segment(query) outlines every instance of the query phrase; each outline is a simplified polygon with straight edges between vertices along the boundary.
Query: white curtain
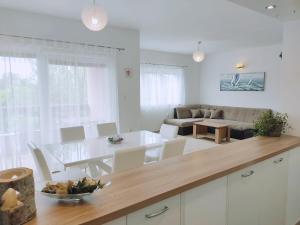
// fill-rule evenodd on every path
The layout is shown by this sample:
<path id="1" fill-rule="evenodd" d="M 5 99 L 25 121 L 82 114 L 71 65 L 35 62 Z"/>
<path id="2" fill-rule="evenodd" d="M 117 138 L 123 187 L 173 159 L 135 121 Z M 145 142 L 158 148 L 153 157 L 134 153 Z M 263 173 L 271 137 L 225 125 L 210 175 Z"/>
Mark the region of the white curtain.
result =
<path id="1" fill-rule="evenodd" d="M 185 103 L 185 75 L 183 67 L 171 66 L 167 66 L 147 64 L 141 64 L 140 87 L 140 101 L 143 125 L 144 129 L 158 130 L 161 123 L 163 119 L 171 116 L 172 110 L 174 107 Z"/>
<path id="2" fill-rule="evenodd" d="M 141 96 L 141 109 L 154 108 L 159 108 L 169 106 L 175 106 L 184 103 L 185 97 L 185 93 L 184 70 L 182 67 L 168 66 L 153 65 L 147 64 L 141 64 L 141 76 L 140 80 Z"/>
<path id="3" fill-rule="evenodd" d="M 0 169 L 9 168 L 24 164 L 27 160 L 26 149 L 27 140 L 38 141 L 40 140 L 40 132 L 39 128 L 40 122 L 38 84 L 38 80 L 36 63 L 36 59 L 20 54 L 19 55 L 15 54 L 10 56 L 3 54 L 0 58 L 0 157 Z"/>
<path id="4" fill-rule="evenodd" d="M 27 148 L 27 143 L 31 141 L 40 144 L 59 142 L 59 127 L 84 125 L 88 135 L 92 133 L 90 127 L 95 127 L 96 123 L 101 122 L 117 121 L 117 93 L 115 71 L 115 50 L 105 50 L 94 47 L 43 41 L 30 41 L 19 38 L 0 38 L 0 164 L 0 170 L 7 168 L 19 166 L 32 166 L 31 156 Z"/>

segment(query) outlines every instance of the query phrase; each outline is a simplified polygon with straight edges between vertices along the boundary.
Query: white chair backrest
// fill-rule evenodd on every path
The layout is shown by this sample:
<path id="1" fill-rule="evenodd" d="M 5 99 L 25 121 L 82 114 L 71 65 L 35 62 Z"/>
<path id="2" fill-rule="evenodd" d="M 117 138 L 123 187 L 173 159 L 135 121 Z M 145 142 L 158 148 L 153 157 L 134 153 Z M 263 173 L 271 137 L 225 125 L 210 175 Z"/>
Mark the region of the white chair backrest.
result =
<path id="1" fill-rule="evenodd" d="M 115 135 L 117 134 L 117 130 L 116 123 L 112 122 L 114 123 L 107 123 L 97 124 L 97 128 L 98 134 L 100 137 L 103 136 L 110 136 Z"/>
<path id="2" fill-rule="evenodd" d="M 186 142 L 186 139 L 182 138 L 180 138 L 178 139 L 172 140 L 165 143 L 163 148 L 161 152 L 160 159 L 161 160 L 177 156 L 182 155 L 183 153 Z"/>
<path id="3" fill-rule="evenodd" d="M 165 124 L 162 124 L 160 129 L 160 133 L 162 136 L 163 137 L 167 139 L 171 139 L 176 138 L 178 133 L 178 128 L 179 130 L 178 126 L 169 125 Z"/>
<path id="4" fill-rule="evenodd" d="M 62 143 L 63 142 L 69 142 L 74 141 L 83 140 L 85 139 L 85 135 L 84 128 L 83 126 L 79 126 L 77 127 L 72 127 L 60 128 L 60 134 Z"/>
<path id="5" fill-rule="evenodd" d="M 33 156 L 34 161 L 37 168 L 39 174 L 44 181 L 51 181 L 52 179 L 50 171 L 45 158 L 41 150 L 33 144 L 31 142 L 28 146 Z"/>
<path id="6" fill-rule="evenodd" d="M 112 172 L 119 172 L 139 167 L 144 165 L 145 155 L 145 147 L 135 147 L 135 148 L 120 150 L 115 152 L 113 159 L 113 167 Z"/>

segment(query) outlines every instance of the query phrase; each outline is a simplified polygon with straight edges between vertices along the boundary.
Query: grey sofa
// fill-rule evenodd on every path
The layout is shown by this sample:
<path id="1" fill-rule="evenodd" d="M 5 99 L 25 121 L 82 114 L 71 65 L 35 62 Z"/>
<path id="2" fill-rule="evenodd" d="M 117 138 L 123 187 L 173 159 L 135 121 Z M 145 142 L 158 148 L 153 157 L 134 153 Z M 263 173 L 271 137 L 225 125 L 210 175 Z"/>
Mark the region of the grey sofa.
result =
<path id="1" fill-rule="evenodd" d="M 196 105 L 189 105 L 178 107 L 174 109 L 174 118 L 165 120 L 164 123 L 179 126 L 179 135 L 187 135 L 192 133 L 192 127 L 194 122 L 205 120 L 209 120 L 214 121 L 220 123 L 224 123 L 229 125 L 231 129 L 231 138 L 242 139 L 248 138 L 253 136 L 254 126 L 254 121 L 264 112 L 265 112 L 271 109 L 251 108 L 236 107 L 222 106 L 211 105 L 201 104 Z M 207 118 L 203 118 L 203 114 L 198 118 L 191 118 L 191 115 L 187 115 L 183 116 L 181 114 L 181 118 L 178 117 L 178 110 L 182 111 L 183 110 L 188 111 L 192 109 L 211 110 L 219 110 L 220 114 L 217 118 L 212 119 L 211 117 Z M 214 132 L 213 127 L 208 132 Z"/>

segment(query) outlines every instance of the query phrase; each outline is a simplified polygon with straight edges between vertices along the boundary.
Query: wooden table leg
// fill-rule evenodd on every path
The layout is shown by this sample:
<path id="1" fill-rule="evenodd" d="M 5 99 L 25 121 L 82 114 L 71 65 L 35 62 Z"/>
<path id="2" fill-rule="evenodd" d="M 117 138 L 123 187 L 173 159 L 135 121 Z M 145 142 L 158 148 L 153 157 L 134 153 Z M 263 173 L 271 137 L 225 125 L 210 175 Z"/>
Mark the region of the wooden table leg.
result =
<path id="1" fill-rule="evenodd" d="M 197 125 L 195 124 L 193 124 L 193 137 L 196 138 L 197 138 Z"/>
<path id="2" fill-rule="evenodd" d="M 218 144 L 220 144 L 222 140 L 222 130 L 219 128 L 215 128 L 215 142 Z"/>
<path id="3" fill-rule="evenodd" d="M 229 126 L 228 128 L 227 126 L 227 132 L 226 141 L 229 142 L 230 142 L 231 132 L 229 131 L 231 131 Z"/>

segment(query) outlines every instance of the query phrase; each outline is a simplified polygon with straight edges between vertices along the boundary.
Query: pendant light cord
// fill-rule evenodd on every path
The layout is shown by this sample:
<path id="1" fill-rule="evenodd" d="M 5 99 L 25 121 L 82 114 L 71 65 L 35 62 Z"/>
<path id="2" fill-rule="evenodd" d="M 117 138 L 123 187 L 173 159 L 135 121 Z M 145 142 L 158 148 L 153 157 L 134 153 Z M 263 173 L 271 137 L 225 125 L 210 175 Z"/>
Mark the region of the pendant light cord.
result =
<path id="1" fill-rule="evenodd" d="M 201 46 L 202 41 L 198 41 L 198 45 L 197 49 L 199 52 L 200 48 L 200 44 Z"/>

